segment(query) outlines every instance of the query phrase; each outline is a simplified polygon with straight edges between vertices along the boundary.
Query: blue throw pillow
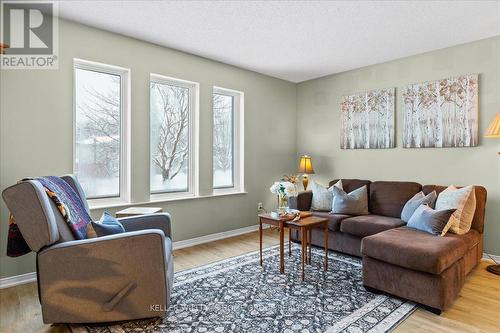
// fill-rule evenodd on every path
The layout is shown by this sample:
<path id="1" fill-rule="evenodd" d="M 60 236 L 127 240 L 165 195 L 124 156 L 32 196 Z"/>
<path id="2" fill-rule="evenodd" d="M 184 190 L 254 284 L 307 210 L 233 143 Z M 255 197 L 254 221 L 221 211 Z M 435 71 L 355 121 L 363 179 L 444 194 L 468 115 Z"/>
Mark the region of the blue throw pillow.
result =
<path id="1" fill-rule="evenodd" d="M 420 205 L 415 211 L 409 220 L 407 224 L 408 227 L 427 232 L 436 235 L 440 235 L 445 226 L 447 225 L 448 221 L 455 210 L 456 209 L 435 210 L 430 207 L 426 205 Z"/>
<path id="2" fill-rule="evenodd" d="M 403 208 L 401 215 L 401 221 L 408 222 L 413 214 L 420 205 L 427 205 L 433 208 L 437 197 L 436 191 L 432 191 L 432 192 L 426 195 L 421 191 L 407 201 Z"/>
<path id="3" fill-rule="evenodd" d="M 98 237 L 110 235 L 115 234 L 124 233 L 125 230 L 121 223 L 114 217 L 110 213 L 104 212 L 99 222 L 92 222 L 92 226 L 94 229 Z"/>

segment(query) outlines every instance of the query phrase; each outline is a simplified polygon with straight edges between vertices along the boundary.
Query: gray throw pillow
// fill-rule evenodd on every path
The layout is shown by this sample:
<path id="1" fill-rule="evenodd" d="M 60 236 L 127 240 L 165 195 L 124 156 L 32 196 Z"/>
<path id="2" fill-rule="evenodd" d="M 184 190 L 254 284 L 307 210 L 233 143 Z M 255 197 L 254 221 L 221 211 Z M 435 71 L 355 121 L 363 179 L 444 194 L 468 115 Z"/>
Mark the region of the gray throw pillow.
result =
<path id="1" fill-rule="evenodd" d="M 368 198 L 367 187 L 366 185 L 347 194 L 345 191 L 336 187 L 333 187 L 333 198 L 332 209 L 331 214 L 364 215 L 369 214 L 368 207 Z"/>
<path id="2" fill-rule="evenodd" d="M 314 181 L 311 187 L 313 195 L 311 205 L 311 210 L 320 211 L 331 211 L 332 207 L 332 203 L 333 197 L 332 187 L 336 187 L 342 189 L 342 181 L 340 180 L 335 184 L 328 189 L 322 185 Z"/>
<path id="3" fill-rule="evenodd" d="M 403 208 L 401 215 L 401 221 L 408 222 L 413 214 L 420 205 L 427 205 L 433 208 L 436 200 L 437 196 L 436 192 L 434 191 L 426 195 L 421 191 L 413 196 L 411 199 L 409 199 Z"/>
<path id="4" fill-rule="evenodd" d="M 430 207 L 425 205 L 419 206 L 411 217 L 407 224 L 407 226 L 412 228 L 430 233 L 434 235 L 440 235 L 443 229 L 448 222 L 455 209 L 435 210 Z"/>

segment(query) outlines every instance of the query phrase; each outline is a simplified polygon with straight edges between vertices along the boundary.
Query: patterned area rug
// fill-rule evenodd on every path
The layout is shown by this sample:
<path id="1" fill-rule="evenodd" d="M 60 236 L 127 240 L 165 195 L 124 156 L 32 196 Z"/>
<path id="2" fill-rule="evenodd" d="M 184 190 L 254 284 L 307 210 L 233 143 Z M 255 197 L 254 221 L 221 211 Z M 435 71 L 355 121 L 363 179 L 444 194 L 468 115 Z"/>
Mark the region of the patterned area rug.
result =
<path id="1" fill-rule="evenodd" d="M 293 244 L 291 258 L 285 253 L 285 274 L 279 274 L 279 247 L 272 247 L 264 250 L 264 268 L 259 267 L 259 252 L 254 252 L 204 266 L 176 273 L 171 306 L 167 317 L 162 318 L 132 321 L 109 326 L 71 326 L 73 332 L 105 333 L 128 332 L 300 332 L 390 332 L 417 308 L 414 303 L 385 295 L 374 294 L 365 290 L 362 284 L 361 259 L 333 252 L 329 252 L 329 267 L 327 272 L 323 271 L 324 250 L 313 248 L 311 265 L 306 266 L 306 281 L 300 281 L 300 246 Z"/>

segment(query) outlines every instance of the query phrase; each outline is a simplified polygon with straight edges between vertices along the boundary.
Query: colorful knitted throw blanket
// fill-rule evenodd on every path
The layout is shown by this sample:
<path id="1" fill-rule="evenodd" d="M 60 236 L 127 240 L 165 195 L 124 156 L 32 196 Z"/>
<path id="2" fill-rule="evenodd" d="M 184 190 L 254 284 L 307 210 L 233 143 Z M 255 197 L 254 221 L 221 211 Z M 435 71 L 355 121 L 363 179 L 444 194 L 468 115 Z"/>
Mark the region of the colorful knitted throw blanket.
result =
<path id="1" fill-rule="evenodd" d="M 42 184 L 48 196 L 55 204 L 63 218 L 69 227 L 75 239 L 85 239 L 88 224 L 92 221 L 87 211 L 83 202 L 80 197 L 70 185 L 60 177 L 51 176 L 47 176 L 34 179 Z M 9 224 L 9 228 L 7 248 L 7 256 L 16 257 L 30 252 L 30 250 L 21 234 L 13 216 L 12 215 Z"/>

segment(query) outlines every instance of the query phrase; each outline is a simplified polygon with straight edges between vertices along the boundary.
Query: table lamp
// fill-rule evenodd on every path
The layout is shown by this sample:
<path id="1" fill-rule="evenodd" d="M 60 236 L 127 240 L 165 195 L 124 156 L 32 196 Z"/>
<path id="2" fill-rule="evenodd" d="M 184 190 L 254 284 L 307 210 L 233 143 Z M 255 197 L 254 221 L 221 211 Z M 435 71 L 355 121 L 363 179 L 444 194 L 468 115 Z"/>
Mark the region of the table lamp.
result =
<path id="1" fill-rule="evenodd" d="M 303 174 L 302 179 L 304 190 L 304 191 L 307 190 L 308 182 L 308 174 L 314 174 L 311 157 L 307 155 L 301 155 L 300 158 L 299 163 L 298 172 Z"/>
<path id="2" fill-rule="evenodd" d="M 500 113 L 498 113 L 489 126 L 485 134 L 486 139 L 487 138 L 500 138 Z M 499 264 L 495 262 L 497 264 L 487 266 L 487 271 L 497 275 L 500 275 L 500 264 Z"/>

